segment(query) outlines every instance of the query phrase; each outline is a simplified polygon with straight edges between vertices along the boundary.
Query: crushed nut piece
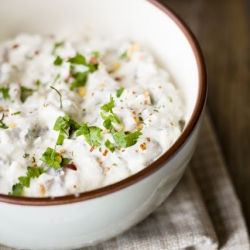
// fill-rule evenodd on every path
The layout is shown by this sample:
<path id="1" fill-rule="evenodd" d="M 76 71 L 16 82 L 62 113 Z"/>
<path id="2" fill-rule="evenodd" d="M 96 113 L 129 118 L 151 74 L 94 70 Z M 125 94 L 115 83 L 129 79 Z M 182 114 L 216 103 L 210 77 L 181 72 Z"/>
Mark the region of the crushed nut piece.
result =
<path id="1" fill-rule="evenodd" d="M 87 91 L 86 92 L 86 88 L 82 87 L 81 86 L 78 90 L 78 94 L 80 97 L 84 97 L 85 96 Z"/>
<path id="2" fill-rule="evenodd" d="M 118 70 L 120 67 L 120 63 L 118 62 L 116 62 L 113 64 L 113 68 L 116 70 Z"/>
<path id="3" fill-rule="evenodd" d="M 149 143 L 150 141 L 152 140 L 148 137 L 146 138 Z"/>
<path id="4" fill-rule="evenodd" d="M 105 173 L 111 170 L 110 169 L 109 167 L 105 167 L 104 170 Z"/>
<path id="5" fill-rule="evenodd" d="M 14 128 L 18 125 L 15 123 L 11 123 L 7 125 L 9 126 L 7 127 Z"/>
<path id="6" fill-rule="evenodd" d="M 61 148 L 60 153 L 62 153 L 62 154 L 66 152 L 66 149 L 62 149 Z"/>
<path id="7" fill-rule="evenodd" d="M 41 195 L 44 195 L 45 193 L 45 188 L 43 184 L 39 184 L 39 190 Z"/>
<path id="8" fill-rule="evenodd" d="M 137 131 L 138 130 L 142 130 L 143 128 L 143 124 L 138 124 L 140 125 L 136 126 Z"/>
<path id="9" fill-rule="evenodd" d="M 108 150 L 105 150 L 103 154 L 103 156 L 106 156 L 108 152 Z"/>
<path id="10" fill-rule="evenodd" d="M 141 144 L 140 147 L 142 150 L 142 151 L 146 150 L 146 143 L 145 142 Z"/>
<path id="11" fill-rule="evenodd" d="M 139 119 L 137 116 L 134 116 L 133 118 L 136 123 L 139 123 L 140 120 Z"/>
<path id="12" fill-rule="evenodd" d="M 148 97 L 149 95 L 149 91 L 148 90 L 144 92 L 144 97 Z"/>

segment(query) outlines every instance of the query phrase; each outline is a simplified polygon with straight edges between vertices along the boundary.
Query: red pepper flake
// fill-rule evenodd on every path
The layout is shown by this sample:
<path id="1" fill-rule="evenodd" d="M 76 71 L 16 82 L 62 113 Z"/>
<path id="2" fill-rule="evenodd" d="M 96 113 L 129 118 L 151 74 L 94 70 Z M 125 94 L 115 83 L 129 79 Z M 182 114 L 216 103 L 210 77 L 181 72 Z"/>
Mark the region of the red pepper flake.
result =
<path id="1" fill-rule="evenodd" d="M 136 111 L 132 111 L 132 114 L 136 115 Z"/>
<path id="2" fill-rule="evenodd" d="M 72 187 L 76 188 L 78 186 L 75 185 Z"/>
<path id="3" fill-rule="evenodd" d="M 133 91 L 132 94 L 136 94 L 137 93 Z"/>
<path id="4" fill-rule="evenodd" d="M 106 156 L 108 152 L 108 150 L 105 150 L 103 154 L 103 156 Z"/>
<path id="5" fill-rule="evenodd" d="M 148 103 L 148 101 L 146 99 L 144 102 L 144 105 L 147 105 Z"/>
<path id="6" fill-rule="evenodd" d="M 35 55 L 39 55 L 39 51 L 35 51 Z"/>
<path id="7" fill-rule="evenodd" d="M 15 49 L 19 47 L 19 45 L 18 44 L 14 44 L 12 48 Z"/>
<path id="8" fill-rule="evenodd" d="M 70 164 L 66 164 L 62 166 L 65 168 L 66 168 L 70 169 L 74 171 L 78 171 L 77 170 L 76 166 L 72 163 Z"/>
<path id="9" fill-rule="evenodd" d="M 157 87 L 161 89 L 163 87 L 159 86 Z"/>
<path id="10" fill-rule="evenodd" d="M 95 93 L 94 92 L 90 95 L 94 96 Z"/>
<path id="11" fill-rule="evenodd" d="M 148 137 L 146 138 L 149 143 L 150 141 L 152 140 Z"/>
<path id="12" fill-rule="evenodd" d="M 37 167 L 37 164 L 33 164 L 34 167 Z"/>
<path id="13" fill-rule="evenodd" d="M 119 82 L 122 80 L 120 77 L 116 77 L 115 80 Z"/>
<path id="14" fill-rule="evenodd" d="M 31 112 L 33 111 L 29 112 L 31 114 L 34 112 Z"/>
<path id="15" fill-rule="evenodd" d="M 66 57 L 68 58 L 69 61 L 71 58 L 71 56 Z"/>
<path id="16" fill-rule="evenodd" d="M 152 120 L 149 120 L 149 122 L 152 122 Z"/>
<path id="17" fill-rule="evenodd" d="M 102 163 L 100 160 L 99 165 L 102 165 L 103 162 Z"/>
<path id="18" fill-rule="evenodd" d="M 125 152 L 125 150 L 122 150 L 122 152 Z"/>
<path id="19" fill-rule="evenodd" d="M 138 153 L 140 151 L 136 150 L 134 150 Z"/>
<path id="20" fill-rule="evenodd" d="M 123 109 L 123 107 L 120 108 Z"/>
<path id="21" fill-rule="evenodd" d="M 90 148 L 90 152 L 93 152 L 95 148 L 95 146 L 93 146 Z"/>
<path id="22" fill-rule="evenodd" d="M 98 59 L 95 57 L 91 57 L 90 62 L 88 62 L 92 65 L 97 65 L 98 63 Z"/>
<path id="23" fill-rule="evenodd" d="M 68 77 L 65 79 L 65 81 L 67 84 L 72 76 L 73 76 L 72 73 L 69 73 Z"/>
<path id="24" fill-rule="evenodd" d="M 175 125 L 171 122 L 170 123 L 172 126 Z"/>

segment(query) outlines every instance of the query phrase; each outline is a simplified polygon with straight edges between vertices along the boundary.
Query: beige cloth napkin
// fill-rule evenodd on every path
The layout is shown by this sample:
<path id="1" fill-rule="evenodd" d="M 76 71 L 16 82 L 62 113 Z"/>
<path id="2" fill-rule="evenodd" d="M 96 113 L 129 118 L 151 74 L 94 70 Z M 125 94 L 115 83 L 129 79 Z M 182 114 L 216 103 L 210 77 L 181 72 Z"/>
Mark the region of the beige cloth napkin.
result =
<path id="1" fill-rule="evenodd" d="M 208 112 L 206 112 L 200 138 L 194 155 L 184 176 L 174 191 L 158 209 L 142 222 L 122 235 L 93 247 L 84 248 L 84 250 L 159 250 L 178 250 L 182 249 L 195 250 L 213 250 L 217 249 L 230 250 L 248 250 L 250 249 L 247 231 L 239 202 L 237 198 L 226 168 L 217 139 L 214 132 Z"/>
<path id="2" fill-rule="evenodd" d="M 247 231 L 241 211 L 240 205 L 227 172 L 215 134 L 210 121 L 209 115 L 206 113 L 199 142 L 194 155 L 184 176 L 174 191 L 160 207 L 142 222 L 127 232 L 113 239 L 100 244 L 82 249 L 83 250 L 179 250 L 183 249 L 194 250 L 213 250 L 217 249 L 230 250 L 248 250 L 250 249 Z M 0 250 L 9 250 L 10 248 L 0 246 Z"/>

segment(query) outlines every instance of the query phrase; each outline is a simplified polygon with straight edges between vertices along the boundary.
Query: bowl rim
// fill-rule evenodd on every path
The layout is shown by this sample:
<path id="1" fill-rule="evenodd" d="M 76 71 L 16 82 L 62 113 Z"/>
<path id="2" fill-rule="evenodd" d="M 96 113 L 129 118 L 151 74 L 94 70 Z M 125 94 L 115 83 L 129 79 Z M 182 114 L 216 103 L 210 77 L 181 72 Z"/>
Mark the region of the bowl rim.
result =
<path id="1" fill-rule="evenodd" d="M 198 82 L 199 86 L 197 99 L 193 113 L 185 129 L 173 145 L 161 156 L 155 161 L 144 169 L 137 173 L 125 179 L 110 185 L 90 191 L 81 193 L 78 195 L 69 195 L 58 197 L 48 197 L 44 198 L 34 197 L 23 197 L 11 196 L 0 194 L 0 202 L 18 205 L 37 206 L 41 206 L 62 205 L 79 202 L 90 200 L 110 194 L 130 186 L 142 180 L 162 167 L 176 155 L 189 139 L 198 123 L 203 112 L 205 106 L 207 94 L 207 74 L 204 59 L 199 45 L 195 37 L 192 32 L 177 14 L 170 7 L 165 4 L 160 3 L 156 0 L 146 0 L 150 3 L 162 11 L 175 22 L 175 23 L 181 30 L 185 36 L 191 47 L 197 63 L 199 80 Z"/>

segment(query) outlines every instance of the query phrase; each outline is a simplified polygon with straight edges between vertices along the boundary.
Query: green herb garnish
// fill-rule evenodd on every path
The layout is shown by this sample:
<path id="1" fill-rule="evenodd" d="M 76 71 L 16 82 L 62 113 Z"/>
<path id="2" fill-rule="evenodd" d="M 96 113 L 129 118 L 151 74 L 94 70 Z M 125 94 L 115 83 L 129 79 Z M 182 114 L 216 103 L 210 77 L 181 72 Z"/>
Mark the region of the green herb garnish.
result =
<path id="1" fill-rule="evenodd" d="M 75 88 L 84 87 L 86 84 L 88 77 L 87 79 L 89 72 L 90 71 L 86 71 L 84 72 L 78 72 L 73 75 L 75 79 L 72 83 L 70 87 L 70 90 L 74 90 Z"/>
<path id="2" fill-rule="evenodd" d="M 56 66 L 60 66 L 62 64 L 63 60 L 60 56 L 57 56 L 54 62 L 55 67 Z"/>
<path id="3" fill-rule="evenodd" d="M 115 151 L 115 147 L 113 143 L 111 143 L 108 139 L 105 143 L 105 146 L 113 153 Z"/>
<path id="4" fill-rule="evenodd" d="M 53 49 L 52 52 L 53 56 L 55 53 L 57 48 L 64 45 L 64 42 L 59 42 L 55 44 Z"/>
<path id="5" fill-rule="evenodd" d="M 79 129 L 76 134 L 76 136 L 80 136 L 83 135 L 87 143 L 91 146 L 99 146 L 101 145 L 100 140 L 101 142 L 101 131 L 103 130 L 95 126 L 88 126 L 88 123 L 82 123 L 80 128 Z"/>
<path id="6" fill-rule="evenodd" d="M 122 94 L 124 90 L 124 88 L 122 87 L 120 88 L 116 91 L 116 96 L 119 98 Z"/>
<path id="7" fill-rule="evenodd" d="M 57 152 L 53 149 L 49 147 L 47 147 L 46 151 L 45 151 L 40 159 L 42 161 L 48 165 L 50 167 L 55 168 L 53 169 L 57 169 L 61 168 L 60 162 L 61 163 L 59 158 L 57 158 Z"/>
<path id="8" fill-rule="evenodd" d="M 3 123 L 2 119 L 3 120 L 2 118 L 0 121 L 0 128 L 4 129 L 8 129 L 9 127 Z"/>
<path id="9" fill-rule="evenodd" d="M 5 101 L 7 99 L 10 98 L 9 93 L 9 88 L 2 87 L 1 89 L 0 87 L 0 91 L 2 94 Z"/>
<path id="10" fill-rule="evenodd" d="M 125 51 L 120 57 L 120 59 L 123 59 L 127 58 L 128 54 L 127 56 L 127 51 Z"/>
<path id="11" fill-rule="evenodd" d="M 13 184 L 12 191 L 8 195 L 14 196 L 18 196 L 22 195 L 23 189 L 25 187 L 30 187 L 30 182 L 31 178 L 37 178 L 42 174 L 44 173 L 44 168 L 40 167 L 30 167 L 30 165 L 27 169 L 27 171 L 26 176 L 22 176 L 18 178 L 19 181 L 20 182 L 14 185 Z"/>
<path id="12" fill-rule="evenodd" d="M 143 134 L 139 131 L 137 131 L 133 133 L 125 134 L 126 133 L 122 130 L 114 134 L 113 135 L 113 136 L 115 140 L 118 145 L 119 148 L 125 148 L 130 147 L 136 144 L 137 143 L 137 139 Z"/>
<path id="13" fill-rule="evenodd" d="M 25 153 L 23 157 L 24 158 L 30 157 L 29 156 L 29 154 Z"/>
<path id="14" fill-rule="evenodd" d="M 19 111 L 16 112 L 12 114 L 14 115 L 18 115 L 22 113 Z"/>
<path id="15" fill-rule="evenodd" d="M 70 134 L 74 131 L 80 128 L 80 126 L 77 122 L 72 119 L 67 115 L 63 116 L 65 117 L 58 117 L 55 123 L 53 128 L 55 131 L 59 131 L 59 135 L 57 140 L 56 145 L 62 145 L 64 140 L 65 136 L 69 137 Z M 69 132 L 66 131 L 69 130 Z"/>
<path id="16" fill-rule="evenodd" d="M 53 89 L 58 93 L 58 94 L 60 98 L 60 107 L 62 110 L 62 96 L 60 92 L 55 88 L 52 86 L 49 87 Z"/>
<path id="17" fill-rule="evenodd" d="M 35 91 L 33 89 L 27 88 L 23 86 L 21 86 L 21 93 L 20 98 L 22 102 L 26 102 L 24 101 Z"/>
<path id="18" fill-rule="evenodd" d="M 91 53 L 93 55 L 97 58 L 101 57 L 100 56 L 100 52 L 96 51 L 95 51 Z"/>

